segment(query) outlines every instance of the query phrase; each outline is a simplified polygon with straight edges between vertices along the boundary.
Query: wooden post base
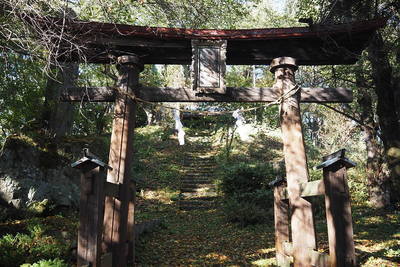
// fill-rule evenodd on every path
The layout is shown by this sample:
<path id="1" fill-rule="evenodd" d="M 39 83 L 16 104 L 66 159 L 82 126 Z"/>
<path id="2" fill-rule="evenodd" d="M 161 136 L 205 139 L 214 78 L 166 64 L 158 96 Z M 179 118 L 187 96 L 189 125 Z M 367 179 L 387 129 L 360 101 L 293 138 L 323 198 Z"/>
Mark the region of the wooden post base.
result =
<path id="1" fill-rule="evenodd" d="M 329 254 L 321 253 L 313 249 L 305 249 L 304 252 L 311 262 L 306 266 L 327 267 L 352 267 L 356 266 L 355 252 L 354 245 L 350 201 L 350 196 L 347 183 L 347 169 L 356 166 L 353 162 L 344 157 L 344 149 L 323 158 L 324 162 L 316 167 L 323 170 L 324 179 L 305 183 L 300 185 L 300 193 L 301 197 L 308 197 L 321 195 L 325 195 L 325 201 L 328 231 L 329 247 Z M 278 266 L 290 266 L 291 257 L 296 262 L 296 256 L 294 253 L 294 244 L 289 242 L 289 231 L 288 227 L 289 223 L 286 200 L 290 200 L 288 190 L 285 186 L 285 179 L 282 179 L 273 181 L 270 185 L 274 187 L 274 210 L 275 218 L 276 258 Z"/>

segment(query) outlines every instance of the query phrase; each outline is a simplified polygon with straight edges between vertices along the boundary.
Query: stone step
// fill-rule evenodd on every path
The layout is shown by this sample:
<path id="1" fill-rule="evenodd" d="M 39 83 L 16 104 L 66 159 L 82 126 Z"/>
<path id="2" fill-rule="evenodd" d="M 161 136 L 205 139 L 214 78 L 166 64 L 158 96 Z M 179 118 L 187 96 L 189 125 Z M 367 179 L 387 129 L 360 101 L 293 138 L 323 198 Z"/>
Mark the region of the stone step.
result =
<path id="1" fill-rule="evenodd" d="M 208 160 L 195 158 L 193 159 L 186 159 L 182 161 L 183 163 L 188 164 L 211 164 L 216 165 L 216 161 L 214 160 Z"/>
<path id="2" fill-rule="evenodd" d="M 185 173 L 189 174 L 194 173 L 203 173 L 214 174 L 215 172 L 215 168 L 204 168 L 200 167 L 196 168 L 187 168 L 183 167 L 182 170 L 186 172 Z"/>
<path id="3" fill-rule="evenodd" d="M 181 179 L 181 183 L 185 184 L 190 183 L 200 183 L 198 184 L 207 183 L 212 183 L 213 179 L 212 180 L 210 176 L 198 176 L 194 177 L 186 176 Z"/>
<path id="4" fill-rule="evenodd" d="M 207 184 L 212 183 L 213 179 L 212 180 L 211 176 L 185 176 L 181 178 L 181 183 L 188 184 Z"/>
<path id="5" fill-rule="evenodd" d="M 185 174 L 189 174 L 189 175 L 194 173 L 203 174 L 209 174 L 213 175 L 215 174 L 213 169 L 212 171 L 211 169 L 209 170 L 199 169 L 197 170 L 185 170 Z"/>
<path id="6" fill-rule="evenodd" d="M 183 193 L 192 192 L 200 192 L 198 193 L 205 192 L 215 192 L 215 186 L 211 187 L 198 187 L 200 188 L 192 187 L 187 187 L 181 188 L 181 192 Z"/>
<path id="7" fill-rule="evenodd" d="M 190 157 L 210 158 L 211 158 L 215 157 L 216 153 L 209 150 L 213 149 L 208 147 L 201 147 L 203 148 L 198 147 L 196 152 L 188 152 L 184 153 L 185 156 Z"/>
<path id="8" fill-rule="evenodd" d="M 200 200 L 194 199 L 192 200 L 180 200 L 179 205 L 188 206 L 205 206 L 214 204 L 215 203 L 211 200 Z"/>
<path id="9" fill-rule="evenodd" d="M 210 209 L 214 204 L 214 199 L 218 196 L 216 192 L 216 186 L 212 181 L 215 176 L 214 172 L 217 168 L 216 153 L 212 153 L 213 149 L 208 141 L 204 143 L 205 139 L 198 137 L 190 137 L 189 140 L 195 140 L 196 144 L 201 142 L 203 144 L 190 146 L 189 151 L 185 152 L 185 158 L 183 162 L 182 171 L 185 173 L 181 179 L 181 192 L 183 199 L 179 201 L 180 210 Z M 204 135 L 209 137 L 209 134 Z"/>
<path id="10" fill-rule="evenodd" d="M 212 180 L 207 178 L 201 179 L 200 178 L 192 179 L 188 178 L 190 179 L 182 179 L 181 181 L 182 185 L 189 184 L 211 184 Z"/>
<path id="11" fill-rule="evenodd" d="M 192 183 L 203 183 L 208 181 L 208 183 L 211 183 L 211 181 L 215 180 L 213 179 L 214 175 L 207 175 L 191 176 L 185 175 L 181 177 L 181 182 Z"/>
<path id="12" fill-rule="evenodd" d="M 181 182 L 181 187 L 194 187 L 194 185 L 197 185 L 197 187 L 202 187 L 200 186 L 212 184 L 212 181 L 210 180 L 185 180 Z"/>
<path id="13" fill-rule="evenodd" d="M 192 165 L 188 166 L 184 165 L 183 167 L 182 165 L 183 169 L 187 170 L 200 171 L 202 170 L 207 171 L 214 170 L 218 167 L 213 165 L 206 166 L 202 166 Z"/>
<path id="14" fill-rule="evenodd" d="M 191 198 L 206 197 L 216 197 L 217 195 L 217 193 L 215 192 L 182 192 L 182 195 L 185 197 Z"/>
<path id="15" fill-rule="evenodd" d="M 192 157 L 187 157 L 182 161 L 187 162 L 203 162 L 210 163 L 208 162 L 216 163 L 216 160 L 213 158 L 208 158 Z"/>
<path id="16" fill-rule="evenodd" d="M 216 186 L 214 184 L 210 184 L 210 186 L 186 186 L 184 185 L 181 187 L 181 191 L 184 192 L 201 192 L 210 191 L 214 191 L 216 190 Z"/>
<path id="17" fill-rule="evenodd" d="M 212 201 L 216 200 L 217 196 L 202 196 L 204 197 L 200 197 L 188 199 L 185 200 L 189 200 L 204 201 Z"/>
<path id="18" fill-rule="evenodd" d="M 215 174 L 213 173 L 203 172 L 205 173 L 190 173 L 182 174 L 181 179 L 209 179 L 211 177 L 215 177 Z"/>
<path id="19" fill-rule="evenodd" d="M 182 183 L 182 187 L 189 188 L 198 188 L 202 187 L 215 188 L 215 184 L 211 183 L 211 181 L 206 182 L 194 183 L 191 181 L 190 182 L 186 182 Z"/>
<path id="20" fill-rule="evenodd" d="M 186 205 L 184 206 L 180 206 L 179 209 L 187 211 L 194 210 L 204 210 L 211 209 L 214 207 L 212 206 L 188 206 L 190 205 L 186 206 Z"/>
<path id="21" fill-rule="evenodd" d="M 184 176 L 184 178 L 188 177 L 192 178 L 193 177 L 210 177 L 215 176 L 211 173 L 186 173 Z"/>
<path id="22" fill-rule="evenodd" d="M 185 166 L 201 165 L 204 166 L 216 166 L 217 163 L 214 161 L 204 161 L 198 160 L 194 160 L 192 161 L 185 161 L 183 162 Z"/>
<path id="23" fill-rule="evenodd" d="M 214 169 L 218 167 L 217 165 L 203 165 L 195 164 L 191 164 L 189 165 L 183 165 L 182 167 L 186 169 Z"/>
<path id="24" fill-rule="evenodd" d="M 202 164 L 195 163 L 191 164 L 185 164 L 184 163 L 183 168 L 201 168 L 214 169 L 218 167 L 217 165 L 213 164 Z"/>
<path id="25" fill-rule="evenodd" d="M 192 161 L 193 162 L 213 162 L 215 163 L 216 161 L 214 157 L 196 157 L 186 156 L 184 160 L 188 162 Z"/>
<path id="26" fill-rule="evenodd" d="M 215 185 L 213 185 L 211 181 L 207 181 L 200 183 L 186 182 L 181 184 L 181 189 L 186 188 L 200 188 L 204 187 L 209 188 L 216 188 Z"/>
<path id="27" fill-rule="evenodd" d="M 191 166 L 182 166 L 182 169 L 187 171 L 191 171 L 191 172 L 195 173 L 199 171 L 207 172 L 211 172 L 215 171 L 217 167 L 215 166 L 203 166 L 197 165 L 193 165 Z"/>
<path id="28" fill-rule="evenodd" d="M 206 157 L 208 158 L 200 157 L 192 157 L 188 156 L 190 157 L 186 157 L 185 156 L 184 161 L 189 162 L 213 162 L 215 163 L 216 161 L 214 157 Z"/>

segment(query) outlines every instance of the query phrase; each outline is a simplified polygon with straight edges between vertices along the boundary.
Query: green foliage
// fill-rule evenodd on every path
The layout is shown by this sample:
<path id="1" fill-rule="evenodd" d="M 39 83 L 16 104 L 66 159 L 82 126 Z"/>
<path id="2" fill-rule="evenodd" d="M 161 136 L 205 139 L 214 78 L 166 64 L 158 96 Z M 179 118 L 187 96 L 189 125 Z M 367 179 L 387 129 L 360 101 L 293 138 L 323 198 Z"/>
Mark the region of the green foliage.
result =
<path id="1" fill-rule="evenodd" d="M 278 7 L 281 3 L 277 2 L 273 3 L 273 1 L 267 0 L 259 0 L 257 1 L 253 1 L 253 3 L 249 3 L 251 6 L 249 13 L 250 13 L 246 18 L 241 21 L 241 27 L 250 28 L 263 28 L 286 27 L 292 27 L 298 25 L 297 19 L 294 15 L 292 10 L 290 10 L 294 4 L 295 1 L 286 1 L 285 6 L 286 12 L 282 13 L 275 11 L 277 5 Z M 272 6 L 275 5 L 275 8 Z"/>
<path id="2" fill-rule="evenodd" d="M 243 201 L 239 201 L 234 198 L 225 200 L 224 210 L 225 216 L 228 221 L 237 223 L 242 226 L 246 226 L 256 224 L 264 223 L 268 222 L 273 214 L 271 209 L 266 209 L 261 207 L 257 205 L 252 202 Z M 271 196 L 269 199 L 271 200 Z"/>
<path id="3" fill-rule="evenodd" d="M 41 260 L 36 263 L 30 264 L 24 264 L 19 267 L 68 267 L 68 265 L 62 260 L 58 259 L 54 259 L 52 260 Z"/>
<path id="4" fill-rule="evenodd" d="M 140 79 L 142 82 L 144 86 L 162 86 L 166 83 L 165 76 L 164 76 L 160 73 L 155 65 L 145 65 L 144 69 L 140 74 Z"/>
<path id="5" fill-rule="evenodd" d="M 250 3 L 255 1 L 217 0 L 207 0 L 197 1 L 185 0 L 181 1 L 169 0 L 158 0 L 150 2 L 146 1 L 133 1 L 128 4 L 118 1 L 111 1 L 105 2 L 97 0 L 93 1 L 86 1 L 79 1 L 77 8 L 81 11 L 79 16 L 83 19 L 92 19 L 110 22 L 125 23 L 148 26 L 158 26 L 196 28 L 234 28 L 249 12 Z"/>
<path id="6" fill-rule="evenodd" d="M 49 203 L 48 199 L 44 199 L 43 201 L 35 201 L 31 203 L 30 204 L 27 209 L 28 211 L 29 212 L 35 214 L 42 214 L 47 210 L 49 209 Z"/>
<path id="7" fill-rule="evenodd" d="M 268 187 L 268 182 L 274 178 L 275 174 L 271 166 L 267 164 L 251 164 L 241 163 L 230 167 L 225 167 L 220 186 L 223 193 L 224 193 L 225 203 L 224 208 L 226 216 L 229 221 L 236 222 L 243 226 L 252 224 L 265 222 L 271 212 L 273 197 L 272 190 Z"/>
<path id="8" fill-rule="evenodd" d="M 360 205 L 364 205 L 368 203 L 369 195 L 369 191 L 367 179 L 367 175 L 365 165 L 361 163 L 360 165 L 353 169 L 350 169 L 348 173 L 348 184 L 350 192 L 351 199 L 353 204 Z"/>
<path id="9" fill-rule="evenodd" d="M 36 263 L 37 265 L 32 266 L 65 266 L 59 259 L 66 258 L 70 246 L 63 240 L 59 240 L 52 236 L 45 235 L 46 227 L 37 220 L 31 220 L 27 227 L 28 233 L 6 234 L 0 238 L 0 251 L 2 252 L 0 255 L 0 266 L 17 267 L 26 262 L 31 263 L 44 259 L 50 260 L 51 259 L 57 259 L 53 261 L 46 261 Z"/>
<path id="10" fill-rule="evenodd" d="M 227 86 L 246 87 L 251 87 L 252 85 L 252 74 L 253 74 L 251 66 L 230 66 L 226 75 L 226 80 Z"/>
<path id="11" fill-rule="evenodd" d="M 326 2 L 330 2 L 329 1 L 315 0 L 300 0 L 302 1 L 297 1 L 297 10 L 296 15 L 300 18 L 311 18 L 315 21 L 320 21 L 321 9 L 326 7 Z"/>
<path id="12" fill-rule="evenodd" d="M 254 164 L 240 163 L 232 166 L 225 166 L 224 175 L 222 179 L 221 188 L 224 193 L 228 196 L 232 196 L 236 194 L 241 194 L 255 191 L 261 189 L 268 189 L 268 182 L 275 178 L 273 169 L 267 164 Z"/>
<path id="13" fill-rule="evenodd" d="M 388 257 L 392 257 L 395 258 L 400 259 L 400 244 L 397 245 L 393 247 L 385 248 L 385 250 L 384 255 Z"/>
<path id="14" fill-rule="evenodd" d="M 0 53 L 0 142 L 7 136 L 13 133 L 29 133 L 40 128 L 40 118 L 43 101 L 43 90 L 46 81 L 45 76 L 42 70 L 43 66 L 41 63 L 34 61 L 29 57 L 12 53 Z"/>

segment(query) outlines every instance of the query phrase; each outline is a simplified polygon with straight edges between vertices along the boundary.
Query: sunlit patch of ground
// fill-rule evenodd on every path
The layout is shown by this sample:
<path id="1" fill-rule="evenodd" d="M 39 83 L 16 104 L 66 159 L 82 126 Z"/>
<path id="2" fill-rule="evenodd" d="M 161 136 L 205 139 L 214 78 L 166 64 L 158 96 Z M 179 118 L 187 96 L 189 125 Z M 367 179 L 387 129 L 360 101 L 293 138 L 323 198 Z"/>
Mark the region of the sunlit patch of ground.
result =
<path id="1" fill-rule="evenodd" d="M 197 211 L 180 211 L 172 206 L 165 209 L 161 213 L 164 219 L 164 226 L 158 230 L 146 236 L 139 242 L 137 254 L 139 266 L 274 266 L 275 261 L 273 218 L 265 224 L 242 228 L 237 225 L 226 222 L 222 211 L 218 206 L 215 210 Z M 379 214 L 379 212 L 365 207 L 356 208 L 354 212 L 354 225 L 357 261 L 363 266 L 369 267 L 376 266 L 400 266 L 400 215 L 396 213 Z M 323 250 L 327 250 L 327 233 L 319 233 L 324 240 L 320 240 L 319 245 Z M 319 220 L 318 225 L 324 224 L 324 220 Z M 325 229 L 320 225 L 318 229 Z"/>
<path id="2" fill-rule="evenodd" d="M 237 225 L 226 222 L 223 215 L 220 210 L 200 211 L 195 211 L 185 212 L 171 209 L 169 214 L 165 214 L 164 220 L 164 228 L 145 237 L 141 240 L 137 254 L 138 256 L 138 265 L 145 266 L 151 265 L 156 266 L 201 266 L 205 265 L 228 266 L 237 266 L 250 265 L 267 257 L 274 258 L 274 238 L 272 230 L 273 225 L 272 221 L 267 224 L 254 226 L 240 229 Z"/>

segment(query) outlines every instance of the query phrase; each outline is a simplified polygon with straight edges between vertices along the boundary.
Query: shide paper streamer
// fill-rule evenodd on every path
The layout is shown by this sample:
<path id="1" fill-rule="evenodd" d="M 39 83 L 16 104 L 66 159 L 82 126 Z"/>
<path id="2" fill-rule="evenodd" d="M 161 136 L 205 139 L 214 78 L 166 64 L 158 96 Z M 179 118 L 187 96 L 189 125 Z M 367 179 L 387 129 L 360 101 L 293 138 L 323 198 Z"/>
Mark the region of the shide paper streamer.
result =
<path id="1" fill-rule="evenodd" d="M 175 121 L 175 130 L 177 131 L 178 137 L 179 145 L 183 145 L 185 144 L 185 140 L 184 139 L 185 133 L 183 129 L 183 124 L 181 123 L 180 116 L 180 111 L 178 110 L 174 110 L 173 114 Z"/>

